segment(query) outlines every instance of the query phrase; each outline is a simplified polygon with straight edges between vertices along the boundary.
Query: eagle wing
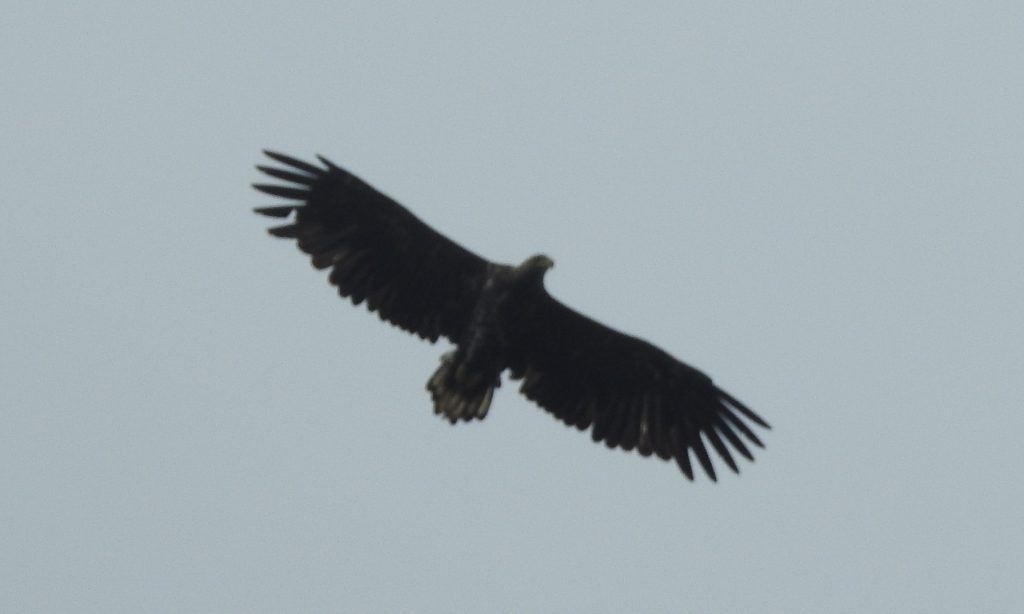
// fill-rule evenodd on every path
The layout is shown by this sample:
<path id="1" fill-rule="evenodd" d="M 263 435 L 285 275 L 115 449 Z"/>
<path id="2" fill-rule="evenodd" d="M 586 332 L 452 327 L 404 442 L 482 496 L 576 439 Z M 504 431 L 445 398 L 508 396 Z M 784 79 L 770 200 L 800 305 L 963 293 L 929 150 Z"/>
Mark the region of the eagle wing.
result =
<path id="1" fill-rule="evenodd" d="M 655 454 L 664 460 L 674 459 L 687 478 L 693 479 L 690 450 L 712 481 L 717 479 L 708 449 L 708 444 L 735 473 L 739 471 L 730 449 L 754 460 L 743 438 L 760 447 L 764 446 L 745 421 L 770 429 L 767 423 L 742 403 L 714 384 L 706 374 L 676 359 L 650 343 L 612 329 L 577 312 L 543 292 L 534 303 L 523 307 L 523 316 L 516 321 L 509 339 L 512 377 L 522 378 L 521 393 L 561 420 L 581 430 L 590 427 L 593 441 L 604 441 L 609 448 L 635 449 L 645 456 Z"/>
<path id="2" fill-rule="evenodd" d="M 273 217 L 285 218 L 295 213 L 289 224 L 268 229 L 271 235 L 296 239 L 300 249 L 311 256 L 313 265 L 319 269 L 330 269 L 329 279 L 343 297 L 349 297 L 356 306 L 365 300 L 369 309 L 385 320 L 431 341 L 442 335 L 456 342 L 470 321 L 477 295 L 484 281 L 489 263 L 431 228 L 399 204 L 350 173 L 321 157 L 321 167 L 274 152 L 264 151 L 282 167 L 258 166 L 258 170 L 286 184 L 253 184 L 258 191 L 298 202 L 291 204 L 257 208 L 256 212 Z"/>

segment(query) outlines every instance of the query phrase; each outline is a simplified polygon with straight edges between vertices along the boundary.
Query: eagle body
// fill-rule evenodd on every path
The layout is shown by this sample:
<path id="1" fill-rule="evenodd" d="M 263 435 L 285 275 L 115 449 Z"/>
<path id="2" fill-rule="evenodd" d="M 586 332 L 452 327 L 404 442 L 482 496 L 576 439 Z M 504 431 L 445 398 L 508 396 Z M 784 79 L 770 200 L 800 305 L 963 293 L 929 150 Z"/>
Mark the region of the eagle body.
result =
<path id="1" fill-rule="evenodd" d="M 546 255 L 533 255 L 518 266 L 489 262 L 432 229 L 406 209 L 354 175 L 323 158 L 319 166 L 275 152 L 264 152 L 281 166 L 257 166 L 260 171 L 284 184 L 253 184 L 257 190 L 292 202 L 255 209 L 259 213 L 289 221 L 268 231 L 274 236 L 295 240 L 317 269 L 329 269 L 329 279 L 341 296 L 365 305 L 382 319 L 434 343 L 443 336 L 454 344 L 427 383 L 436 413 L 453 423 L 485 418 L 504 371 L 520 383 L 520 392 L 564 423 L 589 432 L 594 441 L 675 462 L 687 478 L 693 480 L 692 456 L 712 480 L 717 479 L 709 448 L 736 473 L 735 452 L 753 461 L 748 445 L 764 446 L 750 425 L 770 428 L 766 422 L 741 402 L 714 384 L 711 378 L 646 341 L 621 333 L 573 310 L 547 293 L 543 278 L 554 262 Z"/>
<path id="2" fill-rule="evenodd" d="M 436 413 L 443 415 L 451 422 L 485 417 L 495 389 L 500 386 L 500 375 L 507 367 L 517 328 L 524 316 L 518 306 L 534 304 L 545 290 L 543 286 L 543 274 L 553 263 L 547 256 L 535 255 L 516 268 L 505 265 L 489 266 L 486 279 L 482 285 L 468 325 L 454 350 L 442 356 L 442 365 L 429 380 L 427 387 L 431 393 Z"/>

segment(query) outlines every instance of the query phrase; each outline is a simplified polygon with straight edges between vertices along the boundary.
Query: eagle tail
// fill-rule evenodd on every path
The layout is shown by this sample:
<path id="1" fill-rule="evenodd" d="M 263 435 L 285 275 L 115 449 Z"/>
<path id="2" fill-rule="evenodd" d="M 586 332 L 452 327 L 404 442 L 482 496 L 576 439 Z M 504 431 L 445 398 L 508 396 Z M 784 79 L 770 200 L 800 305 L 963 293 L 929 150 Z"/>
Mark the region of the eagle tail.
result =
<path id="1" fill-rule="evenodd" d="M 500 377 L 497 373 L 493 375 L 468 369 L 465 362 L 459 362 L 457 352 L 448 352 L 441 357 L 441 365 L 428 381 L 427 386 L 433 401 L 435 414 L 441 415 L 453 424 L 460 420 L 483 419 L 487 413 L 495 390 L 500 384 Z"/>

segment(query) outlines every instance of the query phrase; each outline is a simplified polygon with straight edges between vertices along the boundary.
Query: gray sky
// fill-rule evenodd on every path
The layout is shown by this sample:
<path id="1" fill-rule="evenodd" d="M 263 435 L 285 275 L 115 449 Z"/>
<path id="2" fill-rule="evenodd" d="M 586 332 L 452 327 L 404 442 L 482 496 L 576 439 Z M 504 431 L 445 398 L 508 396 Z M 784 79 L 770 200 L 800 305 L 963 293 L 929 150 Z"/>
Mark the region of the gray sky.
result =
<path id="1" fill-rule="evenodd" d="M 1024 11 L 1019 3 L 644 3 L 642 8 L 576 3 L 318 4 L 25 3 L 7 8 L 0 29 L 5 235 L 0 251 L 0 611 L 671 612 L 1012 612 L 1024 610 L 1021 559 L 1024 260 Z M 265 146 L 303 157 L 320 152 L 357 173 L 463 244 L 493 259 L 514 262 L 542 250 L 559 262 L 547 279 L 550 292 L 600 320 L 646 338 L 704 370 L 774 425 L 756 462 L 716 483 L 688 483 L 674 465 L 606 449 L 536 409 L 506 384 L 484 422 L 453 427 L 433 416 L 424 384 L 445 347 L 423 343 L 342 302 L 292 245 L 269 238 L 250 208 L 271 202 L 249 188 Z"/>

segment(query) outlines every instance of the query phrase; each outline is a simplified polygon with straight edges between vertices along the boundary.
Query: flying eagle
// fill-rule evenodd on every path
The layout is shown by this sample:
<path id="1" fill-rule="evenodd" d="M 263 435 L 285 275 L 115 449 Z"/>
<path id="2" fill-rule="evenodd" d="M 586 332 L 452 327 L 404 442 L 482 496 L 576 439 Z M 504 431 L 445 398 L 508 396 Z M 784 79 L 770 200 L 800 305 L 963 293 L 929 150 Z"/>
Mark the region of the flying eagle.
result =
<path id="1" fill-rule="evenodd" d="M 739 471 L 730 448 L 753 461 L 745 441 L 764 447 L 746 421 L 770 428 L 755 412 L 714 384 L 708 376 L 647 342 L 606 327 L 564 305 L 548 293 L 542 281 L 554 262 L 545 255 L 533 255 L 517 266 L 489 262 L 437 232 L 392 199 L 321 156 L 322 167 L 274 152 L 263 152 L 282 166 L 256 166 L 260 171 L 286 184 L 253 184 L 258 191 L 295 202 L 254 209 L 258 213 L 277 218 L 293 217 L 288 224 L 268 229 L 273 236 L 295 240 L 317 269 L 330 269 L 329 281 L 356 305 L 363 302 L 382 319 L 432 342 L 444 336 L 456 347 L 441 357 L 441 365 L 427 382 L 436 413 L 453 423 L 485 418 L 502 373 L 507 369 L 512 379 L 521 380 L 520 392 L 568 425 L 590 430 L 593 441 L 675 461 L 689 480 L 693 479 L 690 451 L 713 482 L 717 476 L 708 451 L 709 445 L 735 473 Z"/>

